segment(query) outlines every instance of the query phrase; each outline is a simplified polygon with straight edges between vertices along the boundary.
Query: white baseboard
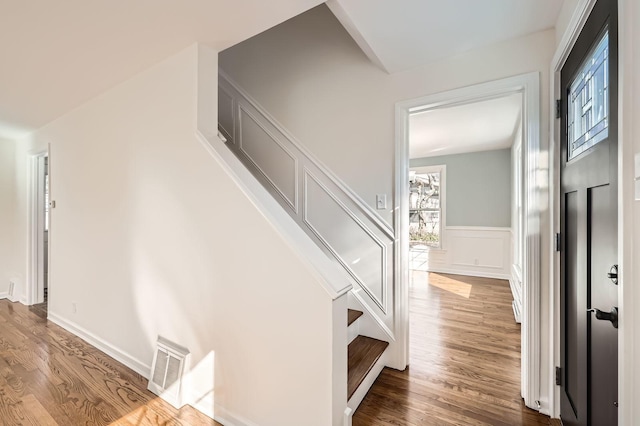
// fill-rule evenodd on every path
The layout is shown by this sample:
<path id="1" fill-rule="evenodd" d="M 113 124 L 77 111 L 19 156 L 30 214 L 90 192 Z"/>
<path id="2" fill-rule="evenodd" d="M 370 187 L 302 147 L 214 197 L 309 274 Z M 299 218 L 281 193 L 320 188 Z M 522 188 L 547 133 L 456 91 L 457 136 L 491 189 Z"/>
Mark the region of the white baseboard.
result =
<path id="1" fill-rule="evenodd" d="M 499 273 L 495 273 L 487 271 L 473 270 L 459 269 L 453 268 L 429 267 L 427 272 L 429 272 L 460 275 L 477 277 L 498 279 L 509 280 L 510 276 L 507 274 Z"/>
<path id="2" fill-rule="evenodd" d="M 146 364 L 102 339 L 80 326 L 50 311 L 48 315 L 48 320 L 54 323 L 85 341 L 144 377 L 148 380 L 151 369 L 151 366 Z"/>
<path id="3" fill-rule="evenodd" d="M 220 406 L 216 404 L 214 409 L 215 411 L 215 416 L 212 416 L 214 420 L 226 426 L 258 426 L 257 424 L 250 421 L 234 414 Z M 201 411 L 198 407 L 193 407 Z"/>
<path id="4" fill-rule="evenodd" d="M 7 292 L 0 292 L 0 299 L 8 299 L 9 297 L 9 293 Z"/>

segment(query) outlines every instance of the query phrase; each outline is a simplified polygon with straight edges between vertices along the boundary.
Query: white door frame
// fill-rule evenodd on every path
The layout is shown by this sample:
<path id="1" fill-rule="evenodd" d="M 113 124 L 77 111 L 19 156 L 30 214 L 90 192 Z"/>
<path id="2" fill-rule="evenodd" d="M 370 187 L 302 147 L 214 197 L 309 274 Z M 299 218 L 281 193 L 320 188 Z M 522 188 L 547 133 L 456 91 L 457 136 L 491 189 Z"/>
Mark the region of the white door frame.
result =
<path id="1" fill-rule="evenodd" d="M 633 184 L 634 152 L 633 139 L 629 136 L 633 128 L 632 105 L 626 97 L 634 96 L 633 92 L 626 88 L 632 85 L 633 78 L 625 67 L 633 69 L 632 60 L 625 48 L 631 41 L 632 31 L 627 19 L 633 19 L 625 8 L 630 8 L 634 0 L 618 0 L 619 36 L 619 44 L 618 161 L 618 250 L 620 279 L 618 289 L 619 309 L 618 378 L 619 425 L 631 424 L 639 418 L 640 414 L 636 396 L 634 402 L 634 386 L 637 382 L 636 353 L 634 331 L 639 325 L 634 312 L 640 294 L 634 293 L 633 284 L 634 271 L 633 242 L 634 189 Z M 561 86 L 560 72 L 597 0 L 581 0 L 578 5 L 552 59 L 550 71 L 550 97 L 552 104 L 560 98 Z M 560 228 L 559 196 L 560 192 L 560 122 L 552 115 L 550 130 L 550 180 L 549 202 L 551 218 L 551 238 Z M 556 367 L 560 364 L 560 255 L 552 251 L 550 259 L 550 280 L 552 287 L 550 304 L 553 314 L 550 331 L 553 341 L 550 355 Z M 554 396 L 549 403 L 553 417 L 560 417 L 560 388 L 551 382 L 550 394 Z M 550 110 L 555 112 L 555 104 Z"/>
<path id="2" fill-rule="evenodd" d="M 402 369 L 409 363 L 409 278 L 408 274 L 409 228 L 408 196 L 409 160 L 409 116 L 412 112 L 466 104 L 517 93 L 523 93 L 523 155 L 525 159 L 524 168 L 524 210 L 526 217 L 524 224 L 525 245 L 523 255 L 522 368 L 521 394 L 527 406 L 536 410 L 540 409 L 540 372 L 541 359 L 540 346 L 540 191 L 539 187 L 540 135 L 540 77 L 538 72 L 534 72 L 462 88 L 401 102 L 396 104 L 396 133 L 394 219 L 396 251 L 395 262 L 395 304 L 397 341 L 393 355 L 392 367 Z"/>
<path id="3" fill-rule="evenodd" d="M 27 278 L 25 301 L 27 305 L 42 303 L 44 294 L 44 259 L 45 195 L 45 186 L 44 182 L 45 170 L 45 160 L 49 155 L 48 149 L 29 153 L 28 162 L 28 230 L 27 253 L 28 257 Z"/>

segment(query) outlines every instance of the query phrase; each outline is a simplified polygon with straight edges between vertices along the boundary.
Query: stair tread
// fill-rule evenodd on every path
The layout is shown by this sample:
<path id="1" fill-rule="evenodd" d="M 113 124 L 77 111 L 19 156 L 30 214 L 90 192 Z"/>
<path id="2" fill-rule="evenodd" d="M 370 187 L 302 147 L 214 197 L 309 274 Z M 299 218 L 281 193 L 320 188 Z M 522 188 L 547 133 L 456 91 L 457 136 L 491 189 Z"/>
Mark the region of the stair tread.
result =
<path id="1" fill-rule="evenodd" d="M 387 347 L 390 343 L 364 336 L 358 336 L 348 346 L 348 399 L 350 399 Z"/>
<path id="2" fill-rule="evenodd" d="M 363 312 L 361 311 L 350 309 L 348 309 L 348 326 L 349 326 L 354 322 L 361 316 L 363 315 Z"/>

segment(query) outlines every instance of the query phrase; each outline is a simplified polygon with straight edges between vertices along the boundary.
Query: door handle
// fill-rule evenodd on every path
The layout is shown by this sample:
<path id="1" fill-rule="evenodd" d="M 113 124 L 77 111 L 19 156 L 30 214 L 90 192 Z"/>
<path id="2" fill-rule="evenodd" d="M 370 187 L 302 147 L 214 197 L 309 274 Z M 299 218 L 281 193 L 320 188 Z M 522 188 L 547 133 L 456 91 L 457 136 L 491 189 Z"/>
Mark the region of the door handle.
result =
<path id="1" fill-rule="evenodd" d="M 618 328 L 618 307 L 613 307 L 610 312 L 605 312 L 600 310 L 596 308 L 588 309 L 587 312 L 591 312 L 595 313 L 595 317 L 599 320 L 606 320 L 611 322 L 614 328 Z"/>

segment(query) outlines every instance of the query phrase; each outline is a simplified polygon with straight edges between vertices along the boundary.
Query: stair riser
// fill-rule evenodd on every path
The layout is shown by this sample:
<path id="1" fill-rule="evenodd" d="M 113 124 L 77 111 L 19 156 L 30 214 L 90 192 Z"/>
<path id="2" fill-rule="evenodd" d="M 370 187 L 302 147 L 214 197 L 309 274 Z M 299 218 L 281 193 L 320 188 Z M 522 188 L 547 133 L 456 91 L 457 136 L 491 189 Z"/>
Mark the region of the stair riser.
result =
<path id="1" fill-rule="evenodd" d="M 363 381 L 349 400 L 347 406 L 352 410 L 351 413 L 355 412 L 358 407 L 381 372 L 386 364 L 389 351 L 388 347 L 376 362 Z"/>
<path id="2" fill-rule="evenodd" d="M 347 330 L 348 334 L 348 344 L 352 342 L 360 333 L 360 322 L 361 318 L 359 318 L 350 325 L 349 325 Z"/>

